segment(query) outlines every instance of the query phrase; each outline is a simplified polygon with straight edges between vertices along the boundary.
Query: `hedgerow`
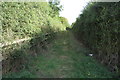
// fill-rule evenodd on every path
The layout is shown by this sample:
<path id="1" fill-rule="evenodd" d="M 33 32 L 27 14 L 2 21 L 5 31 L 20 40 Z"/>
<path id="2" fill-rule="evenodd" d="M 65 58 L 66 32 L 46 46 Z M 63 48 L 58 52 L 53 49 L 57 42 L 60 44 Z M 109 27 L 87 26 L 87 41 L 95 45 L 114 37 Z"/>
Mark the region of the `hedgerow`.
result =
<path id="1" fill-rule="evenodd" d="M 83 42 L 89 47 L 96 58 L 100 60 L 100 62 L 106 64 L 111 70 L 112 71 L 117 71 L 118 73 L 120 65 L 119 64 L 120 62 L 118 62 L 118 56 L 120 53 L 120 20 L 120 2 L 111 2 L 107 3 L 97 2 L 95 3 L 89 3 L 85 8 L 83 11 L 83 13 L 78 17 L 76 21 L 73 25 L 73 31 L 77 38 Z"/>
<path id="2" fill-rule="evenodd" d="M 61 24 L 60 20 L 58 20 L 59 16 L 59 15 L 54 13 L 54 7 L 53 9 L 49 6 L 51 5 L 53 5 L 46 2 L 28 2 L 30 3 L 25 2 L 21 3 L 17 2 L 2 2 L 1 5 L 2 10 L 1 13 L 2 19 L 1 17 L 2 21 L 1 19 L 2 27 L 2 40 L 3 38 L 2 42 L 8 42 L 9 40 L 12 41 L 16 39 L 19 39 L 27 37 L 32 37 L 33 35 L 41 32 L 42 34 L 41 27 L 45 27 L 47 28 L 51 27 L 54 31 L 54 29 L 57 30 L 59 29 L 57 28 L 61 29 L 59 30 L 64 29 L 65 26 Z M 58 15 L 58 16 L 54 16 L 57 15 Z"/>
<path id="3" fill-rule="evenodd" d="M 60 8 L 56 6 L 58 5 L 47 2 L 8 2 L 1 2 L 0 7 L 2 11 L 0 13 L 0 18 L 2 25 L 2 36 L 1 43 L 14 42 L 14 41 L 26 38 L 30 38 L 31 39 L 24 42 L 18 43 L 12 45 L 4 46 L 2 48 L 3 53 L 2 54 L 4 58 L 3 63 L 3 74 L 14 72 L 21 70 L 23 68 L 27 68 L 25 67 L 29 64 L 29 60 L 31 56 L 32 58 L 31 54 L 34 55 L 41 53 L 41 51 L 40 50 L 47 47 L 48 43 L 50 43 L 55 37 L 57 32 L 60 31 L 65 30 L 66 25 L 61 23 L 61 21 L 59 15 Z M 58 8 L 57 9 L 57 10 L 54 9 Z"/>

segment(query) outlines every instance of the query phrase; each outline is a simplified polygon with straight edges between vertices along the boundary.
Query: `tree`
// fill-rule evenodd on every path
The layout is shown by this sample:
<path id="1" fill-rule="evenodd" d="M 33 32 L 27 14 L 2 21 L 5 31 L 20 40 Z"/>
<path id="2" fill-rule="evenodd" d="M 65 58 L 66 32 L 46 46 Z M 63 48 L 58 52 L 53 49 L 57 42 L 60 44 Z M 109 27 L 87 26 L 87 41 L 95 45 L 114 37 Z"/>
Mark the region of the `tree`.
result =
<path id="1" fill-rule="evenodd" d="M 49 4 L 53 11 L 51 13 L 55 14 L 50 16 L 53 16 L 51 17 L 59 16 L 59 12 L 62 11 L 62 5 L 60 5 L 60 1 L 58 0 L 50 0 L 49 3 Z"/>
<path id="2" fill-rule="evenodd" d="M 60 19 L 61 23 L 68 27 L 70 27 L 69 23 L 68 22 L 67 18 L 63 17 L 60 17 Z"/>

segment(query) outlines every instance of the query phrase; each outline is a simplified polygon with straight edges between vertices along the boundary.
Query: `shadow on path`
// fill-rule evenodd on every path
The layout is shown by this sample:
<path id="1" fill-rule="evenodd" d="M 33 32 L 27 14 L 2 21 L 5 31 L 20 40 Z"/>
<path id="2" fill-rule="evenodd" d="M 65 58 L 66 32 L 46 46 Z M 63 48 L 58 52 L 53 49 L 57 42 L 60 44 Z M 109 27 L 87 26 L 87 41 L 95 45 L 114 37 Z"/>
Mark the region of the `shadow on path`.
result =
<path id="1" fill-rule="evenodd" d="M 31 58 L 30 62 L 27 67 L 29 68 L 25 69 L 24 69 L 19 72 L 20 73 L 15 73 L 7 74 L 6 78 L 7 77 L 17 77 L 34 78 L 68 78 L 110 78 L 114 75 L 108 71 L 105 67 L 95 61 L 92 57 L 84 55 L 90 51 L 84 47 L 83 47 L 82 43 L 76 42 L 78 41 L 74 39 L 74 37 L 71 32 L 67 31 L 62 31 L 64 32 L 60 32 L 56 33 L 57 37 L 49 44 L 46 51 L 41 52 L 39 52 L 43 54 Z"/>

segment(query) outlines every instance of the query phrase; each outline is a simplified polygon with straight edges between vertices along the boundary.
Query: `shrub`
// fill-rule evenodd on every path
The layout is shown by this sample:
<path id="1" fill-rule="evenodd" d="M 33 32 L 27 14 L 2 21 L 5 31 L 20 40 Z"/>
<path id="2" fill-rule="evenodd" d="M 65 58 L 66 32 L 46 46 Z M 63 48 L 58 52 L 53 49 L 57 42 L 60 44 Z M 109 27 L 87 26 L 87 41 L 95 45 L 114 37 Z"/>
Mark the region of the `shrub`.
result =
<path id="1" fill-rule="evenodd" d="M 113 71 L 117 71 L 118 73 L 118 65 L 120 62 L 118 62 L 118 54 L 120 54 L 120 35 L 119 37 L 120 31 L 120 14 L 119 16 L 120 8 L 120 3 L 118 2 L 106 3 L 102 3 L 98 2 L 100 3 L 89 3 L 83 11 L 83 13 L 78 17 L 76 21 L 73 25 L 73 29 L 72 27 L 74 33 L 77 37 L 78 38 L 84 42 L 91 50 L 97 58 L 99 58 L 100 62 L 105 64 L 108 65 L 112 72 Z"/>

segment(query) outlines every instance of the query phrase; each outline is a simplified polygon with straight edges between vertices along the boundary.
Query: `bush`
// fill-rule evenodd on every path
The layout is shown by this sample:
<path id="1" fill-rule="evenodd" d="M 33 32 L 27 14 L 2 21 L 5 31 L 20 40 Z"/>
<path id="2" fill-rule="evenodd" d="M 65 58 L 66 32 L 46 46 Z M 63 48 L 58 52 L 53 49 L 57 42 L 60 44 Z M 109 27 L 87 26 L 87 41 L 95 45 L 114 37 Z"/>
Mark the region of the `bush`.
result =
<path id="1" fill-rule="evenodd" d="M 10 45 L 3 47 L 3 53 L 2 53 L 4 57 L 6 57 L 8 58 L 3 61 L 3 74 L 7 72 L 13 71 L 14 73 L 14 70 L 21 70 L 21 69 L 26 62 L 27 58 L 28 59 L 30 51 L 28 51 L 29 49 L 30 48 L 36 52 L 34 54 L 39 53 L 41 52 L 37 52 L 42 48 L 46 48 L 47 44 L 48 43 L 55 38 L 55 32 L 65 30 L 66 25 L 62 24 L 61 23 L 59 16 L 59 13 L 60 9 L 57 5 L 59 4 L 55 4 L 44 2 L 28 2 L 30 3 L 22 2 L 1 2 L 0 6 L 1 6 L 2 11 L 0 13 L 0 18 L 2 25 L 2 40 L 0 41 L 1 43 L 14 42 L 17 38 L 17 40 L 22 39 L 28 37 L 32 38 L 32 40 L 21 43 L 17 43 L 19 44 L 23 44 L 27 45 L 27 49 L 25 45 L 17 45 L 16 44 Z M 47 40 L 44 39 L 48 38 L 47 39 Z M 50 35 L 45 35 L 48 34 Z M 29 44 L 30 41 L 30 46 Z M 42 44 L 43 46 L 40 45 Z M 19 48 L 21 49 L 18 49 Z M 29 54 L 26 54 L 27 53 Z"/>
<path id="2" fill-rule="evenodd" d="M 94 54 L 101 62 L 102 63 L 106 64 L 111 70 L 112 71 L 117 71 L 118 73 L 118 65 L 120 62 L 118 62 L 118 54 L 120 54 L 120 35 L 119 37 L 120 31 L 120 14 L 119 16 L 120 8 L 120 3 L 119 2 L 113 3 L 113 2 L 111 3 L 89 3 L 83 11 L 83 13 L 78 17 L 76 21 L 73 25 L 73 28 L 72 28 L 75 35 L 89 47 Z"/>
<path id="3" fill-rule="evenodd" d="M 52 9 L 51 6 L 52 5 L 54 4 L 51 4 L 50 4 L 46 2 L 32 2 L 26 3 L 22 2 L 24 3 L 14 2 L 15 3 L 11 2 L 2 2 L 0 6 L 1 6 L 2 10 L 0 13 L 0 14 L 2 17 L 1 19 L 3 32 L 2 37 L 2 42 L 14 41 L 15 39 L 19 39 L 27 37 L 33 37 L 33 35 L 38 33 L 42 33 L 41 30 L 42 27 L 48 28 L 52 28 L 57 31 L 59 29 L 61 30 L 64 26 L 65 25 L 59 24 L 60 22 L 58 15 L 58 11 L 56 14 L 56 11 Z M 53 15 L 57 15 L 58 16 L 53 16 Z M 55 13 L 53 12 L 55 11 Z M 55 8 L 55 5 L 54 6 Z"/>

